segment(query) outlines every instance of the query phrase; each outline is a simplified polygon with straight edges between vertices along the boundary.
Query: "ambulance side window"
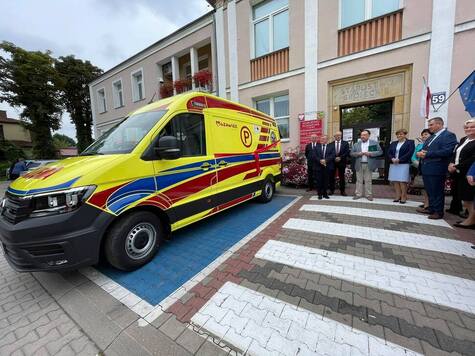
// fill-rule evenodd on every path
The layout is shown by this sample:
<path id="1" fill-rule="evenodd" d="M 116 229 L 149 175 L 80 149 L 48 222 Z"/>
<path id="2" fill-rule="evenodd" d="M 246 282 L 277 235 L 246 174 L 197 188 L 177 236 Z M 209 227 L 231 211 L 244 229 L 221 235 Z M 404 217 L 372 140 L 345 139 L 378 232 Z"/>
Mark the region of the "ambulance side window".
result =
<path id="1" fill-rule="evenodd" d="M 177 138 L 182 157 L 202 156 L 206 155 L 206 147 L 205 130 L 204 117 L 202 114 L 188 113 L 183 113 L 176 116 L 168 123 L 160 133 L 160 137 L 165 136 L 173 136 Z"/>

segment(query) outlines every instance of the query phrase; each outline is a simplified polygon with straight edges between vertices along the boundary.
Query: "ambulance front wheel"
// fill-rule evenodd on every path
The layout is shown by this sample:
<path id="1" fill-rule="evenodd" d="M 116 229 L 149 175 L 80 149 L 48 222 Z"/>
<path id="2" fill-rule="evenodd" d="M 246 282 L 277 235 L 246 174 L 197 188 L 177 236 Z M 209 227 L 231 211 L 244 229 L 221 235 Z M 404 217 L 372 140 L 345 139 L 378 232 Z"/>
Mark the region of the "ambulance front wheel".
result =
<path id="1" fill-rule="evenodd" d="M 164 236 L 164 231 L 162 221 L 154 214 L 147 211 L 137 211 L 124 216 L 117 221 L 107 233 L 104 248 L 106 257 L 109 263 L 115 268 L 126 271 L 131 271 L 144 265 L 150 261 L 156 253 Z"/>
<path id="2" fill-rule="evenodd" d="M 258 197 L 258 201 L 262 203 L 267 203 L 271 201 L 274 195 L 275 191 L 275 185 L 271 177 L 270 176 L 265 179 L 261 193 L 262 194 Z"/>

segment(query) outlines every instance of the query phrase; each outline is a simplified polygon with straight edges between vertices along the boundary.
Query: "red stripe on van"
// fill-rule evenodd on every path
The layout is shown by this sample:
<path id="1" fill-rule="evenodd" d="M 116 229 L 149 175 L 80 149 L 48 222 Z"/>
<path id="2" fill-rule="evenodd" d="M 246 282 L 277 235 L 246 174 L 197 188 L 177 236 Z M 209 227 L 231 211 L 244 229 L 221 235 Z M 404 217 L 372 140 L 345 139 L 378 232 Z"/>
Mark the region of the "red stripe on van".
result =
<path id="1" fill-rule="evenodd" d="M 119 185 L 105 190 L 92 195 L 89 199 L 88 202 L 91 204 L 96 206 L 100 208 L 105 208 L 106 202 L 110 195 L 111 195 L 117 190 L 123 186 L 129 183 L 130 183 L 130 181 Z"/>

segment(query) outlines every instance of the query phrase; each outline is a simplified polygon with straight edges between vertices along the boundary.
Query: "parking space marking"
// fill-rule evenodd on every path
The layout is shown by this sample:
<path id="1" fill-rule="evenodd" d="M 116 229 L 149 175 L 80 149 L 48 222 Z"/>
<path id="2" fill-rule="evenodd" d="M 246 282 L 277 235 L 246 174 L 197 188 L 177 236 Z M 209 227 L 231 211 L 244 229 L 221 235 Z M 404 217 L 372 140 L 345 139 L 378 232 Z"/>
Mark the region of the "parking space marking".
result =
<path id="1" fill-rule="evenodd" d="M 414 248 L 475 258 L 475 250 L 471 248 L 472 244 L 466 241 L 447 239 L 428 235 L 412 233 L 383 229 L 328 222 L 294 218 L 290 218 L 283 226 L 284 228 L 323 234 L 327 234 L 331 237 L 336 236 L 340 236 L 373 241 Z"/>
<path id="2" fill-rule="evenodd" d="M 277 299 L 227 281 L 213 296 L 192 318 L 192 323 L 212 333 L 220 339 L 238 348 L 247 354 L 258 355 L 387 355 L 420 355 L 415 352 L 322 316 Z"/>
<path id="3" fill-rule="evenodd" d="M 428 219 L 427 215 L 407 213 L 370 209 L 356 208 L 337 206 L 309 204 L 305 204 L 299 210 L 335 214 L 339 214 L 363 217 L 396 220 L 415 223 L 432 225 L 452 228 L 452 226 L 442 219 L 436 220 Z"/>
<path id="4" fill-rule="evenodd" d="M 288 209 L 298 201 L 301 197 L 286 195 L 276 195 L 276 198 L 280 197 L 291 198 L 289 202 L 236 243 L 226 250 L 214 260 L 189 278 L 182 284 L 175 288 L 162 300 L 155 304 L 148 301 L 132 290 L 127 288 L 119 281 L 91 267 L 84 268 L 80 270 L 81 273 L 113 297 L 121 302 L 135 312 L 143 319 L 139 321 L 140 326 L 144 326 L 158 318 L 161 314 L 207 276 L 234 253 L 275 220 Z M 265 205 L 257 205 L 255 206 L 265 207 Z M 220 214 L 215 217 L 219 218 Z"/>
<path id="5" fill-rule="evenodd" d="M 355 203 L 374 204 L 383 205 L 398 206 L 420 207 L 421 202 L 411 201 L 408 200 L 404 205 L 398 203 L 394 203 L 391 199 L 376 198 L 372 201 L 366 200 L 368 199 L 362 198 L 358 200 L 353 200 L 353 197 L 349 196 L 343 196 L 333 195 L 329 200 L 325 200 L 325 202 L 351 202 Z M 318 196 L 313 196 L 309 199 L 313 201 L 318 201 Z"/>
<path id="6" fill-rule="evenodd" d="M 371 259 L 292 244 L 274 240 L 270 240 L 257 252 L 256 257 L 261 259 L 291 266 L 341 279 L 398 294 L 475 314 L 475 281 L 424 270 L 394 264 Z"/>

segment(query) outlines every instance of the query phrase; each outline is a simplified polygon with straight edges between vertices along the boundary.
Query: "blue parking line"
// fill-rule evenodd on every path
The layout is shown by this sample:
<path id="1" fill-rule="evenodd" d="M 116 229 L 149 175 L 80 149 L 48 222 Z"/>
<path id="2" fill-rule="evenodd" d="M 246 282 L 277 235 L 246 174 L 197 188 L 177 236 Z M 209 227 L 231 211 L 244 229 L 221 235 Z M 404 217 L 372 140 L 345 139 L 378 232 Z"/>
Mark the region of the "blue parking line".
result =
<path id="1" fill-rule="evenodd" d="M 272 201 L 266 204 L 260 204 L 253 201 L 247 202 L 174 232 L 171 241 L 164 241 L 159 251 L 153 260 L 145 266 L 132 272 L 123 272 L 108 266 L 101 266 L 99 270 L 113 280 L 154 306 L 158 304 L 221 255 L 294 199 L 293 197 L 283 196 L 275 196 Z"/>

